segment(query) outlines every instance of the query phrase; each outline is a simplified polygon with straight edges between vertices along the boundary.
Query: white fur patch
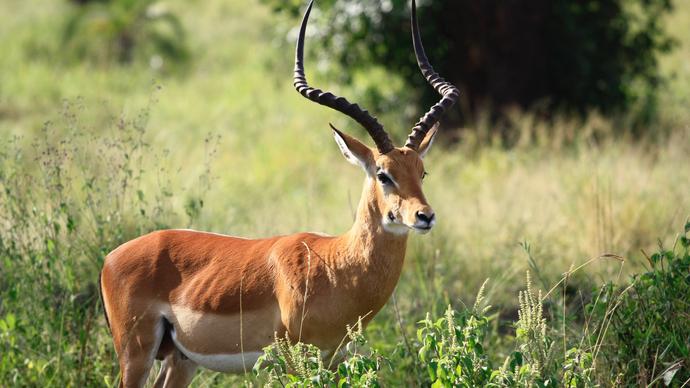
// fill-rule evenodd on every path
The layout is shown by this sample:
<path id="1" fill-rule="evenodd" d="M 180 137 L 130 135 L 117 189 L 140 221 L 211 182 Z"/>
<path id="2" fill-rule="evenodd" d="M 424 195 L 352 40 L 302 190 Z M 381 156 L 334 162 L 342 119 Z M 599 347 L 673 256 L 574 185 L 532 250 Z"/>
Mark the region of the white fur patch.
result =
<path id="1" fill-rule="evenodd" d="M 437 134 L 438 134 L 438 125 L 440 124 L 436 123 L 434 127 L 434 131 L 431 138 L 429 140 L 424 149 L 420 150 L 420 151 L 419 155 L 422 160 L 424 158 L 430 149 L 433 144 Z"/>
<path id="2" fill-rule="evenodd" d="M 425 234 L 429 233 L 431 230 L 431 228 L 427 229 L 413 228 L 414 231 L 418 234 L 424 235 Z"/>
<path id="3" fill-rule="evenodd" d="M 265 309 L 230 315 L 220 315 L 193 310 L 183 305 L 164 305 L 161 309 L 162 314 L 172 324 L 171 337 L 176 347 L 186 356 L 195 363 L 206 368 L 221 372 L 242 373 L 246 370 L 250 371 L 262 353 L 261 349 L 273 342 L 275 332 L 280 324 L 280 317 L 277 305 L 269 306 Z M 242 354 L 241 348 L 246 349 Z"/>
<path id="4" fill-rule="evenodd" d="M 408 233 L 409 232 L 409 228 L 405 225 L 397 223 L 393 223 L 387 222 L 385 220 L 382 222 L 383 226 L 384 230 L 385 230 L 390 233 L 397 235 L 404 235 Z"/>
<path id="5" fill-rule="evenodd" d="M 171 332 L 173 341 L 178 349 L 187 357 L 199 365 L 212 370 L 229 373 L 243 373 L 246 371 L 250 371 L 263 352 L 248 352 L 236 354 L 202 354 L 193 352 L 187 349 L 177 340 L 174 328 Z"/>
<path id="6" fill-rule="evenodd" d="M 378 169 L 380 170 L 377 170 L 377 174 L 382 173 L 386 175 L 387 178 L 391 180 L 396 188 L 399 188 L 399 184 L 398 183 L 388 171 L 382 169 Z M 389 191 L 391 190 L 387 190 L 385 186 L 384 187 L 384 191 Z"/>
<path id="7" fill-rule="evenodd" d="M 361 167 L 366 170 L 366 166 L 365 162 L 359 159 L 355 154 L 351 152 L 345 141 L 334 131 L 334 138 L 341 152 L 346 159 L 350 163 Z"/>
<path id="8" fill-rule="evenodd" d="M 321 237 L 333 237 L 333 236 L 326 233 L 320 232 L 316 232 L 312 231 L 307 233 L 312 234 Z"/>

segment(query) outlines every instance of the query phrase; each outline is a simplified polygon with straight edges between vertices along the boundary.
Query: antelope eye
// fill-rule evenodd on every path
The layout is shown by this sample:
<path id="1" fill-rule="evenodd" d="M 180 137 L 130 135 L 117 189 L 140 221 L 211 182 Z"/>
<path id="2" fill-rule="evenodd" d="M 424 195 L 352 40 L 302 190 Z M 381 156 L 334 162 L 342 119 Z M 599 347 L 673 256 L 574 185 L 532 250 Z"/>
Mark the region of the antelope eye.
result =
<path id="1" fill-rule="evenodd" d="M 428 172 L 424 171 L 421 178 L 423 181 L 429 174 Z"/>
<path id="2" fill-rule="evenodd" d="M 389 176 L 384 173 L 378 173 L 377 176 L 377 178 L 382 185 L 389 185 L 393 183 Z"/>

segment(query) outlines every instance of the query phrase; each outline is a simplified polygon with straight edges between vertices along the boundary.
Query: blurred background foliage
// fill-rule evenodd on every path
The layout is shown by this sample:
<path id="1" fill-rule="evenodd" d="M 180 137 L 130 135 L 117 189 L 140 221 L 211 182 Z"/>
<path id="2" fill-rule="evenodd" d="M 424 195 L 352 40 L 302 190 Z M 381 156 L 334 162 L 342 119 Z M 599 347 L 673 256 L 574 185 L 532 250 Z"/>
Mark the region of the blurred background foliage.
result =
<path id="1" fill-rule="evenodd" d="M 659 86 L 667 80 L 659 70 L 659 56 L 673 49 L 674 41 L 662 27 L 662 20 L 673 8 L 671 0 L 582 0 L 486 2 L 464 0 L 421 1 L 418 6 L 427 51 L 438 71 L 462 90 L 462 100 L 445 120 L 448 128 L 466 127 L 486 114 L 509 146 L 516 140 L 508 115 L 516 108 L 533 111 L 544 119 L 552 119 L 556 113 L 584 117 L 593 110 L 609 116 L 625 116 L 625 128 L 638 136 L 649 129 L 657 117 Z M 376 110 L 386 111 L 398 104 L 401 97 L 408 100 L 405 118 L 411 122 L 439 98 L 419 74 L 411 47 L 409 20 L 409 2 L 405 0 L 380 0 L 365 2 L 354 0 L 324 0 L 318 2 L 311 30 L 309 46 L 326 58 L 318 63 L 320 70 L 341 83 L 352 83 L 358 72 L 381 68 L 396 75 L 405 90 L 402 95 L 390 93 L 388 82 L 372 83 L 365 88 L 364 102 Z M 125 65 L 140 60 L 165 73 L 179 72 L 190 58 L 185 29 L 179 18 L 164 2 L 127 0 L 71 0 L 72 8 L 65 19 L 59 51 L 68 60 Z M 304 1 L 260 0 L 277 14 L 276 31 L 292 37 L 304 7 Z"/>
<path id="2" fill-rule="evenodd" d="M 169 11 L 164 3 L 148 0 L 71 0 L 73 7 L 66 19 L 62 35 L 61 49 L 68 55 L 66 59 L 75 61 L 92 60 L 102 65 L 113 64 L 128 64 L 136 60 L 149 62 L 152 68 L 160 69 L 180 66 L 190 59 L 185 39 L 186 32 L 178 17 Z"/>
<path id="3" fill-rule="evenodd" d="M 662 19 L 672 8 L 671 0 L 529 0 L 495 1 L 449 0 L 421 1 L 418 5 L 426 50 L 436 69 L 447 79 L 460 87 L 463 98 L 460 108 L 447 121 L 454 125 L 468 123 L 487 107 L 498 117 L 508 108 L 536 109 L 541 115 L 551 117 L 556 111 L 583 115 L 593 109 L 609 114 L 638 109 L 635 128 L 648 124 L 656 112 L 658 85 L 664 80 L 658 69 L 658 57 L 673 48 L 673 40 L 662 27 Z M 356 0 L 324 0 L 318 2 L 319 17 L 312 41 L 323 41 L 323 49 L 347 71 L 339 71 L 341 82 L 351 81 L 351 71 L 378 65 L 400 75 L 410 89 L 419 90 L 417 115 L 439 99 L 419 75 L 411 45 L 409 19 L 409 0 L 380 0 L 364 2 Z M 275 10 L 297 18 L 304 6 L 303 1 L 263 0 Z"/>

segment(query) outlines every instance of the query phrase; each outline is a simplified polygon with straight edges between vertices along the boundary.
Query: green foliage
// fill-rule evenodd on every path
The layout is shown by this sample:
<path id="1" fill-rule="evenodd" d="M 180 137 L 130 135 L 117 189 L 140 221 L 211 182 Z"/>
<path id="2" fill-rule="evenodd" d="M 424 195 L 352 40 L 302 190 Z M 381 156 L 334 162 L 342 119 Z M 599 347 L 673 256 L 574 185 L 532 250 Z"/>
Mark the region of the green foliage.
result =
<path id="1" fill-rule="evenodd" d="M 553 386 L 582 387 L 596 386 L 592 353 L 576 345 L 565 352 L 563 359 L 554 358 L 554 341 L 548 333 L 553 331 L 544 318 L 540 292 L 535 294 L 528 274 L 526 290 L 519 293 L 520 307 L 516 330 L 515 348 L 498 368 L 493 361 L 496 352 L 487 351 L 488 338 L 498 334 L 492 330 L 491 319 L 487 314 L 491 306 L 484 306 L 484 291 L 486 283 L 481 287 L 473 307 L 458 311 L 449 306 L 441 317 L 433 318 L 428 312 L 425 319 L 418 323 L 417 337 L 412 354 L 403 354 L 403 357 L 413 357 L 417 367 L 408 369 L 405 373 L 418 373 L 418 385 L 435 387 L 521 387 L 528 386 L 549 387 Z M 377 386 L 381 383 L 378 375 L 382 361 L 398 364 L 408 364 L 405 360 L 395 359 L 388 361 L 370 347 L 366 353 L 357 351 L 366 344 L 361 329 L 359 325 L 357 330 L 349 330 L 348 338 L 350 342 L 343 354 L 344 360 L 332 370 L 324 366 L 324 356 L 315 346 L 300 343 L 291 344 L 288 339 L 278 338 L 273 345 L 265 349 L 265 353 L 254 367 L 255 374 L 266 381 L 267 386 L 287 386 L 306 387 Z"/>
<path id="2" fill-rule="evenodd" d="M 610 332 L 603 346 L 601 359 L 613 369 L 620 384 L 628 386 L 637 386 L 651 384 L 663 380 L 665 385 L 680 386 L 690 380 L 690 262 L 689 246 L 690 222 L 687 222 L 672 251 L 662 248 L 648 258 L 651 268 L 648 272 L 634 276 L 631 285 L 621 290 L 610 285 L 604 287 L 605 299 L 616 301 L 616 307 L 611 323 Z M 601 315 L 601 311 L 595 304 L 589 307 Z"/>
<path id="3" fill-rule="evenodd" d="M 420 347 L 418 353 L 420 363 L 425 366 L 428 375 L 425 384 L 434 387 L 475 387 L 479 386 L 492 387 L 514 387 L 533 386 L 544 387 L 557 386 L 578 387 L 595 385 L 593 378 L 593 358 L 590 352 L 575 346 L 567 351 L 563 359 L 557 359 L 554 355 L 553 341 L 548 332 L 552 331 L 543 315 L 543 306 L 541 302 L 541 292 L 534 294 L 528 274 L 527 281 L 527 290 L 519 292 L 520 307 L 519 318 L 516 324 L 516 348 L 504 361 L 501 367 L 496 368 L 492 361 L 492 354 L 484 349 L 488 335 L 497 335 L 490 331 L 489 319 L 486 314 L 490 307 L 479 308 L 483 301 L 483 286 L 472 309 L 465 309 L 459 312 L 448 307 L 443 317 L 434 321 L 428 317 L 419 323 L 421 327 L 417 332 Z"/>
<path id="4" fill-rule="evenodd" d="M 312 345 L 299 342 L 292 344 L 288 338 L 277 338 L 274 344 L 264 349 L 264 353 L 256 363 L 253 370 L 256 375 L 266 380 L 266 386 L 301 387 L 380 387 L 378 372 L 386 361 L 375 349 L 362 350 L 367 344 L 363 334 L 363 329 L 360 320 L 355 328 L 348 327 L 347 343 L 342 356 L 337 353 L 327 359 L 319 349 Z M 345 358 L 333 368 L 330 367 L 336 357 Z M 324 364 L 324 359 L 330 361 L 327 368 Z"/>
<path id="5" fill-rule="evenodd" d="M 564 362 L 562 366 L 563 370 L 563 378 L 562 382 L 563 386 L 571 388 L 580 387 L 593 387 L 598 385 L 595 374 L 595 368 L 593 355 L 590 351 L 586 351 L 576 347 L 574 347 L 567 350 Z"/>
<path id="6" fill-rule="evenodd" d="M 148 62 L 153 70 L 169 70 L 184 64 L 189 58 L 189 51 L 186 44 L 186 35 L 184 27 L 176 15 L 169 11 L 164 3 L 153 0 L 96 0 L 94 1 L 76 1 L 73 11 L 67 18 L 64 28 L 62 40 L 63 49 L 70 53 L 75 60 L 82 61 L 86 59 L 102 64 L 114 63 L 127 64 L 136 61 Z"/>
<path id="7" fill-rule="evenodd" d="M 489 323 L 488 319 L 484 314 L 489 308 L 479 309 L 483 296 L 483 286 L 479 293 L 474 309 L 457 312 L 449 305 L 443 317 L 433 321 L 428 314 L 425 320 L 419 322 L 420 327 L 417 331 L 417 336 L 420 346 L 418 353 L 419 361 L 426 366 L 427 378 L 432 387 L 453 386 L 472 387 L 485 385 L 490 381 L 492 372 L 489 361 L 483 346 Z"/>
<path id="8" fill-rule="evenodd" d="M 540 106 L 544 114 L 550 114 L 553 108 L 582 113 L 594 108 L 608 113 L 640 106 L 646 116 L 654 109 L 655 95 L 661 79 L 658 69 L 658 57 L 672 48 L 672 41 L 662 27 L 662 19 L 671 9 L 671 0 L 590 0 L 574 2 L 567 0 L 527 0 L 511 2 L 478 2 L 470 0 L 418 1 L 420 23 L 427 54 L 440 74 L 459 86 L 471 110 L 463 112 L 470 114 L 490 106 L 500 109 L 517 105 L 524 107 Z M 417 111 L 424 111 L 439 98 L 421 77 L 412 51 L 409 22 L 409 0 L 381 0 L 365 2 L 357 0 L 320 0 L 316 6 L 317 10 L 311 28 L 317 34 L 310 42 L 325 42 L 318 54 L 335 60 L 348 70 L 336 72 L 344 80 L 356 70 L 373 66 L 382 66 L 401 75 L 411 89 L 422 91 L 424 98 Z M 296 16 L 306 3 L 300 1 L 262 0 L 276 9 Z"/>

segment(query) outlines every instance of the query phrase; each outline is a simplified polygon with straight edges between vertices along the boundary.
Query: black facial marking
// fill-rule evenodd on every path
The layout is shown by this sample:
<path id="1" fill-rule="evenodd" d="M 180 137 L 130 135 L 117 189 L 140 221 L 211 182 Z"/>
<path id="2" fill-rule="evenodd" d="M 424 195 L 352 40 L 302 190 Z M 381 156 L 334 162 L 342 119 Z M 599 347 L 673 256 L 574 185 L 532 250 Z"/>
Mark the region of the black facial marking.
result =
<path id="1" fill-rule="evenodd" d="M 380 172 L 378 173 L 377 174 L 377 178 L 379 182 L 383 185 L 389 185 L 393 184 L 393 182 L 389 177 L 387 174 Z"/>

